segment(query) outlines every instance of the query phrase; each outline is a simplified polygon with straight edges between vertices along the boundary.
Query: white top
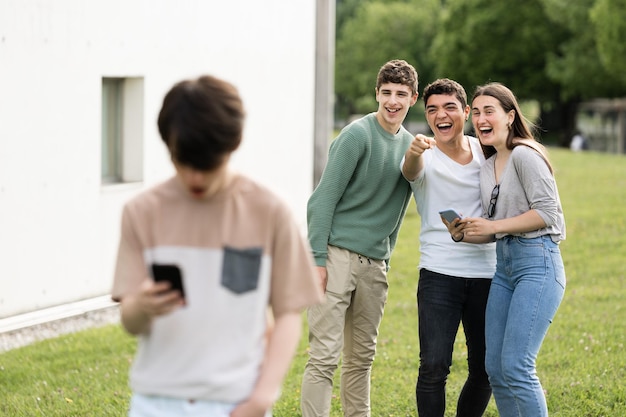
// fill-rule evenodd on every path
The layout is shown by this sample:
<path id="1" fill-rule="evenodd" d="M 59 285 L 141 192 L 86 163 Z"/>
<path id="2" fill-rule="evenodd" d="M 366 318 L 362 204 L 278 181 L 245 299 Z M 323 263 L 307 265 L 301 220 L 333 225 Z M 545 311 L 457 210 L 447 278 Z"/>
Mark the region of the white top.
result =
<path id="1" fill-rule="evenodd" d="M 439 211 L 451 208 L 463 216 L 482 217 L 480 189 L 480 169 L 485 160 L 478 140 L 470 136 L 465 136 L 469 141 L 473 157 L 470 163 L 462 165 L 451 159 L 436 147 L 425 151 L 422 156 L 425 167 L 411 184 L 418 211 L 421 217 L 420 248 L 420 257 L 419 268 L 425 268 L 436 273 L 465 278 L 491 278 L 495 272 L 496 258 L 494 243 L 483 244 L 459 243 L 453 241 L 448 230 L 440 218 Z"/>

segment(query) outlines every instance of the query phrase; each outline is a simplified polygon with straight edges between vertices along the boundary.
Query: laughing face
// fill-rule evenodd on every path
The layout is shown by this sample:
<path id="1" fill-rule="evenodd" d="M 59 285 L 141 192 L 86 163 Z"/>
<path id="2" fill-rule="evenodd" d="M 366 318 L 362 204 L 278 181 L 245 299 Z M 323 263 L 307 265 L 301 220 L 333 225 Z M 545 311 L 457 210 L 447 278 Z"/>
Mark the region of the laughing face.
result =
<path id="1" fill-rule="evenodd" d="M 470 111 L 469 106 L 463 107 L 461 103 L 454 94 L 435 94 L 428 97 L 425 110 L 427 121 L 437 141 L 443 143 L 462 138 L 464 133 L 464 125 Z"/>
<path id="2" fill-rule="evenodd" d="M 482 95 L 475 98 L 472 103 L 472 121 L 475 131 L 483 145 L 488 145 L 493 146 L 497 149 L 506 146 L 506 142 L 508 137 L 511 123 L 513 123 L 515 114 L 513 110 L 509 112 L 505 112 L 500 103 L 496 98 L 488 95 Z"/>
<path id="3" fill-rule="evenodd" d="M 417 93 L 413 94 L 411 88 L 403 84 L 393 83 L 384 83 L 376 92 L 376 100 L 379 104 L 377 115 L 377 119 L 381 126 L 387 131 L 393 134 L 397 133 L 409 110 L 415 103 L 417 99 Z"/>

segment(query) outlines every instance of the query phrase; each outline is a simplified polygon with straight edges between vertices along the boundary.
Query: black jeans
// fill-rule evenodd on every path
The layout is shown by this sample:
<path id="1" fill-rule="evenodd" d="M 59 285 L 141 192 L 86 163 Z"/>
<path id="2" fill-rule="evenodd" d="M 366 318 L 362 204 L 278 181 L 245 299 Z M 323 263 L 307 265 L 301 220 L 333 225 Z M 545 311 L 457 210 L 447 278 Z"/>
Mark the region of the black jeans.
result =
<path id="1" fill-rule="evenodd" d="M 418 284 L 417 296 L 419 324 L 420 359 L 419 374 L 416 386 L 416 398 L 419 417 L 443 417 L 446 405 L 445 387 L 451 364 L 454 344 L 459 325 L 462 321 L 468 352 L 468 376 L 457 403 L 457 417 L 478 417 L 482 416 L 491 396 L 491 389 L 485 369 L 485 309 L 492 279 L 460 278 L 436 273 L 425 269 L 421 269 Z"/>

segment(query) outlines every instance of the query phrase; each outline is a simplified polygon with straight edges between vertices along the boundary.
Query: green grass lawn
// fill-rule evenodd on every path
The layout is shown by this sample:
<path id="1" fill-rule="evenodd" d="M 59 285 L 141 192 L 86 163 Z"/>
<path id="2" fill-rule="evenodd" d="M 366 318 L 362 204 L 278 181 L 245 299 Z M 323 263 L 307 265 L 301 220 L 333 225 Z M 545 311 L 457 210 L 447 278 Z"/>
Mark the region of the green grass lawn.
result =
<path id="1" fill-rule="evenodd" d="M 626 415 L 626 266 L 626 157 L 593 153 L 572 153 L 564 149 L 551 149 L 567 225 L 567 240 L 561 245 L 568 281 L 565 297 L 540 353 L 538 361 L 538 372 L 546 392 L 551 417 L 609 417 Z M 124 416 L 130 394 L 127 384 L 128 369 L 136 343 L 117 326 L 107 326 L 49 340 L 0 354 L 0 416 Z M 405 220 L 391 264 L 389 297 L 380 333 L 377 355 L 372 375 L 372 416 L 415 416 L 414 393 L 419 351 L 415 294 L 417 281 L 419 219 L 412 204 Z M 307 338 L 303 337 L 274 413 L 278 417 L 299 416 L 300 379 L 306 360 Z M 448 384 L 448 406 L 446 417 L 454 416 L 455 403 L 466 373 L 466 354 L 463 335 L 460 331 L 456 341 L 452 372 Z M 336 388 L 332 416 L 340 416 L 340 404 Z M 496 417 L 498 413 L 492 400 L 485 416 Z"/>

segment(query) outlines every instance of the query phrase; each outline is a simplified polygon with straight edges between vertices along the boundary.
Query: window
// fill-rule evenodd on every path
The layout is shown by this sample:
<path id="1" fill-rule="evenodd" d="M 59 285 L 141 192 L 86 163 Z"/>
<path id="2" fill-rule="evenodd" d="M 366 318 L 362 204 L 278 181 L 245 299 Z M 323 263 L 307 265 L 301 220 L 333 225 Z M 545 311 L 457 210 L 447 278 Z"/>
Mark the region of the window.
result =
<path id="1" fill-rule="evenodd" d="M 101 178 L 102 184 L 110 184 L 143 181 L 143 78 L 102 78 L 102 116 L 101 165 Z"/>

